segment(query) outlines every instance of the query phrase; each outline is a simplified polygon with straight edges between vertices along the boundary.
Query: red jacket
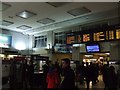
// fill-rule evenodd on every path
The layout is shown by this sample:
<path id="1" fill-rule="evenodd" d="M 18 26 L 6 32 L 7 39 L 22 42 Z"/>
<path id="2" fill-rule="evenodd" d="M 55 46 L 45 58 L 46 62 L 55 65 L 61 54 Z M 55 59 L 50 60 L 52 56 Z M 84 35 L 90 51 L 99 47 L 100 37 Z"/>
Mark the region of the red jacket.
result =
<path id="1" fill-rule="evenodd" d="M 47 77 L 46 79 L 48 84 L 47 88 L 57 88 L 57 87 L 60 82 L 60 80 L 57 72 L 53 71 L 54 72 L 48 72 Z"/>

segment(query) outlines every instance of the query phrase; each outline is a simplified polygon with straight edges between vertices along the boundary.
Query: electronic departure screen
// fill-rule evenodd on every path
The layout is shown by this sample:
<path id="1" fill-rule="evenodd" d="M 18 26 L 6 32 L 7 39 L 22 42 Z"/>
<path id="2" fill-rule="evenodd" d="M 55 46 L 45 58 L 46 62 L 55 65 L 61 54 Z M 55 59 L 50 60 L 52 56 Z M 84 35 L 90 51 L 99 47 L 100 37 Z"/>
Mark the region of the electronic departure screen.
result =
<path id="1" fill-rule="evenodd" d="M 82 35 L 78 35 L 78 41 L 79 43 L 82 42 Z"/>
<path id="2" fill-rule="evenodd" d="M 86 48 L 87 52 L 99 52 L 100 50 L 100 46 L 97 44 L 89 44 L 91 45 L 86 45 Z"/>
<path id="3" fill-rule="evenodd" d="M 87 42 L 90 41 L 90 34 L 83 34 L 83 42 Z"/>
<path id="4" fill-rule="evenodd" d="M 120 27 L 119 29 L 120 25 L 119 27 L 115 28 L 117 27 L 113 28 L 108 28 L 104 29 L 100 28 L 102 29 L 98 31 L 97 30 L 92 32 L 88 31 L 73 33 L 74 32 L 67 34 L 66 44 L 81 43 L 93 42 L 97 42 L 101 41 L 99 42 L 103 41 L 101 42 L 106 41 L 120 40 Z"/>
<path id="5" fill-rule="evenodd" d="M 101 41 L 105 40 L 105 36 L 104 32 L 95 32 L 97 33 L 93 33 L 93 37 L 94 39 L 92 40 L 97 41 Z"/>
<path id="6" fill-rule="evenodd" d="M 73 35 L 69 36 L 67 36 L 67 44 L 71 44 L 75 42 L 75 36 Z"/>
<path id="7" fill-rule="evenodd" d="M 120 39 L 120 29 L 117 29 L 116 32 L 116 39 Z"/>

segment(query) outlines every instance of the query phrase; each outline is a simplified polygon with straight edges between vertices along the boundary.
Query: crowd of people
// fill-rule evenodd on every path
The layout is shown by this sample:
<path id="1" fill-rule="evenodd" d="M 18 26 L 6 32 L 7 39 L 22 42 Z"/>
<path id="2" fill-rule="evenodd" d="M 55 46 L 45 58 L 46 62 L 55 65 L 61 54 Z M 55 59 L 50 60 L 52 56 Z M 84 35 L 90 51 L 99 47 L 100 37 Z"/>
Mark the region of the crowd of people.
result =
<path id="1" fill-rule="evenodd" d="M 105 64 L 100 66 L 98 63 L 94 63 L 90 62 L 91 63 L 86 62 L 85 64 L 83 61 L 82 65 L 77 65 L 79 66 L 75 69 L 77 70 L 72 70 L 70 66 L 70 60 L 68 59 L 63 59 L 62 66 L 61 68 L 58 64 L 56 64 L 49 66 L 48 73 L 46 75 L 46 81 L 47 79 L 46 85 L 49 85 L 45 88 L 76 88 L 75 82 L 78 81 L 79 81 L 80 86 L 81 84 L 85 84 L 85 82 L 87 86 L 87 90 L 89 90 L 90 86 L 90 81 L 92 81 L 92 85 L 98 84 L 96 83 L 99 82 L 98 76 L 100 75 L 98 74 L 101 74 L 103 78 L 103 81 L 105 86 L 105 90 L 107 90 L 112 89 L 117 90 L 117 88 L 120 88 L 120 71 L 119 69 L 117 73 L 116 74 L 114 66 L 109 66 L 109 63 Z M 86 63 L 86 67 L 85 65 Z"/>
<path id="2" fill-rule="evenodd" d="M 76 65 L 76 69 L 74 71 L 71 67 L 70 65 L 70 61 L 68 58 L 62 59 L 62 61 L 61 65 L 56 61 L 55 63 L 51 63 L 48 61 L 45 62 L 47 63 L 43 65 L 43 75 L 42 79 L 43 81 L 42 88 L 46 89 L 49 88 L 76 88 L 76 82 L 79 82 L 80 86 L 82 84 L 86 84 L 87 88 L 87 90 L 89 90 L 90 83 L 92 80 L 92 85 L 94 85 L 99 82 L 99 81 L 98 77 L 100 73 L 103 77 L 103 81 L 105 86 L 105 90 L 107 90 L 112 89 L 117 90 L 117 88 L 120 88 L 120 69 L 116 74 L 115 69 L 113 66 L 109 66 L 109 64 L 106 64 L 101 66 L 100 67 L 98 63 L 91 63 L 93 62 L 88 63 L 88 62 L 80 64 Z M 29 66 L 26 61 L 23 61 L 20 67 L 21 74 L 21 78 L 18 80 L 21 80 L 21 87 L 24 88 L 30 88 L 34 90 L 33 88 L 34 76 L 34 65 L 32 59 L 29 64 Z M 15 60 L 13 60 L 12 64 L 11 62 L 10 72 L 10 76 L 9 74 L 10 80 L 10 86 L 11 90 L 13 90 L 16 84 L 15 84 L 17 79 L 16 64 Z M 18 75 L 20 75 L 19 73 Z"/>
<path id="3" fill-rule="evenodd" d="M 10 90 L 13 90 L 17 88 L 18 89 L 24 88 L 28 88 L 28 85 L 32 90 L 33 84 L 34 71 L 34 67 L 33 62 L 31 59 L 28 65 L 26 60 L 25 62 L 24 60 L 22 61 L 18 64 L 18 62 L 14 60 L 13 60 L 10 67 L 9 80 L 9 82 Z"/>
<path id="4" fill-rule="evenodd" d="M 56 61 L 55 64 L 51 64 L 51 65 L 44 65 L 43 68 L 46 68 L 46 66 L 48 66 L 49 68 L 48 68 L 48 73 L 46 73 L 46 77 L 45 77 L 46 81 L 45 81 L 46 82 L 46 85 L 45 86 L 48 86 L 43 88 L 75 88 L 75 73 L 74 73 L 74 70 L 71 69 L 71 67 L 70 67 L 70 60 L 69 59 L 64 59 L 62 60 L 62 66 L 60 67 L 59 64 Z M 47 71 L 46 69 L 43 69 L 43 72 L 46 72 Z M 44 71 L 44 70 L 46 70 L 46 71 Z"/>

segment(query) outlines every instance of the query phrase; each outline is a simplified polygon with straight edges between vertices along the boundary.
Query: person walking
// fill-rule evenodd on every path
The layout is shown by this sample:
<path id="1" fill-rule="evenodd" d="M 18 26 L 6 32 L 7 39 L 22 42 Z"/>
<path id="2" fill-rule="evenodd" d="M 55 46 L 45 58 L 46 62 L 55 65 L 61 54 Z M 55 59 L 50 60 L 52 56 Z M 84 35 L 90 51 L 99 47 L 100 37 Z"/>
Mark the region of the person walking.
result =
<path id="1" fill-rule="evenodd" d="M 53 64 L 52 64 L 48 72 L 46 80 L 48 84 L 47 87 L 48 88 L 58 88 L 58 86 L 60 83 L 60 79 L 58 73 L 58 72 Z"/>
<path id="2" fill-rule="evenodd" d="M 63 59 L 62 60 L 62 78 L 61 83 L 59 87 L 60 88 L 75 88 L 75 74 L 73 70 L 71 69 L 70 64 L 70 60 L 67 58 Z"/>

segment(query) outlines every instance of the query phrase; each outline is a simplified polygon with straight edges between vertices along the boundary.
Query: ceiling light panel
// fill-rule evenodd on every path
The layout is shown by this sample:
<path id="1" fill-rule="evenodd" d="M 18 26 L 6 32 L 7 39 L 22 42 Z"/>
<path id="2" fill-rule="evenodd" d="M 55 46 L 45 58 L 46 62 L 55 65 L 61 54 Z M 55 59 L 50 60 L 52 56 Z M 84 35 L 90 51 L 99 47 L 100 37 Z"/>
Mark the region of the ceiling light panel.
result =
<path id="1" fill-rule="evenodd" d="M 4 11 L 8 9 L 10 6 L 11 8 L 11 5 L 4 3 L 0 3 L 0 6 L 3 6 L 1 7 L 0 8 L 0 11 Z"/>
<path id="2" fill-rule="evenodd" d="M 18 27 L 15 27 L 22 30 L 26 30 L 32 28 L 32 27 L 26 25 L 22 25 Z"/>
<path id="3" fill-rule="evenodd" d="M 38 23 L 47 24 L 55 22 L 55 20 L 49 18 L 45 18 L 37 21 Z"/>
<path id="4" fill-rule="evenodd" d="M 48 4 L 54 6 L 55 7 L 59 7 L 67 4 L 71 2 L 47 2 Z"/>
<path id="5" fill-rule="evenodd" d="M 0 25 L 7 26 L 12 25 L 10 24 L 14 24 L 14 22 L 3 20 L 4 21 L 0 21 Z"/>
<path id="6" fill-rule="evenodd" d="M 17 16 L 21 17 L 22 18 L 27 19 L 37 14 L 32 12 L 25 10 L 21 12 L 16 15 Z"/>
<path id="7" fill-rule="evenodd" d="M 91 10 L 89 10 L 89 9 L 85 7 L 80 7 L 82 8 L 77 8 L 69 11 L 66 13 L 72 14 L 70 15 L 76 16 L 84 14 L 91 12 Z"/>

